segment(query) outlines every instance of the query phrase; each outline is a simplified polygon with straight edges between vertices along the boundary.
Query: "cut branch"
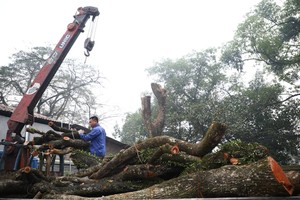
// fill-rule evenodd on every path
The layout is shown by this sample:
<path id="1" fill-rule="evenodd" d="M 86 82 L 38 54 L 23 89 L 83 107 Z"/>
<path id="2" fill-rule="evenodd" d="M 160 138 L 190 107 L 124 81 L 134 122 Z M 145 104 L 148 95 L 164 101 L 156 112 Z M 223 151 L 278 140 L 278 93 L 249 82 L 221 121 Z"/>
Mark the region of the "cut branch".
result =
<path id="1" fill-rule="evenodd" d="M 177 145 L 181 151 L 185 152 L 188 154 L 201 157 L 212 151 L 212 150 L 221 140 L 225 133 L 226 127 L 224 124 L 213 122 L 210 127 L 205 136 L 198 144 L 192 144 L 172 137 L 166 136 L 159 136 L 152 138 L 146 140 L 141 143 L 134 145 L 122 152 L 116 155 L 111 161 L 107 163 L 95 173 L 90 176 L 90 178 L 99 179 L 107 176 L 111 170 L 125 163 L 136 156 L 140 150 L 148 148 L 155 148 L 168 143 L 168 144 L 173 145 Z"/>
<path id="2" fill-rule="evenodd" d="M 152 83 L 151 86 L 152 90 L 158 101 L 158 111 L 156 119 L 152 123 L 151 116 L 151 98 L 150 96 L 146 96 L 141 98 L 142 106 L 142 115 L 145 125 L 147 128 L 149 132 L 149 137 L 153 137 L 162 135 L 164 125 L 165 121 L 166 100 L 166 90 L 159 85 L 160 84 Z"/>

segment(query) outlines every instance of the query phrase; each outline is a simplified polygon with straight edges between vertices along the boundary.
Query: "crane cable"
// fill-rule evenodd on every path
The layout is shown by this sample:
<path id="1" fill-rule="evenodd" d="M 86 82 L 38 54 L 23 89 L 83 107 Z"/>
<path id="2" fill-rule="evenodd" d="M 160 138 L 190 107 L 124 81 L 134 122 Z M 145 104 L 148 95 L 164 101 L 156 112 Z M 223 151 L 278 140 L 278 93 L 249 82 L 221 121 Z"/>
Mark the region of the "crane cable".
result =
<path id="1" fill-rule="evenodd" d="M 92 21 L 90 22 L 89 29 L 87 35 L 87 37 L 84 43 L 84 48 L 87 50 L 84 52 L 85 58 L 84 64 L 86 63 L 87 57 L 91 56 L 90 55 L 90 50 L 91 52 L 93 48 L 95 43 L 96 29 L 97 31 L 98 18 L 96 18 L 94 23 L 94 21 Z"/>

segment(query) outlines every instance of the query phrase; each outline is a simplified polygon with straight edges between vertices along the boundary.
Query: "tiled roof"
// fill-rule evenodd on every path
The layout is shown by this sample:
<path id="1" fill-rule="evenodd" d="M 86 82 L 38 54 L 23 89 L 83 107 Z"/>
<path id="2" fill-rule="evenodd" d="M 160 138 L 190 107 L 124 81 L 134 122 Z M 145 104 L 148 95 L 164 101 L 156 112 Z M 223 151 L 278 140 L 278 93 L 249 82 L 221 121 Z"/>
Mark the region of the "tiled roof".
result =
<path id="1" fill-rule="evenodd" d="M 3 114 L 6 116 L 10 116 L 14 110 L 16 108 L 9 106 L 7 106 L 3 104 L 0 104 L 0 115 Z M 35 119 L 39 119 L 49 121 L 59 122 L 59 121 L 52 118 L 47 117 L 43 115 L 36 113 L 34 113 L 34 115 Z"/>

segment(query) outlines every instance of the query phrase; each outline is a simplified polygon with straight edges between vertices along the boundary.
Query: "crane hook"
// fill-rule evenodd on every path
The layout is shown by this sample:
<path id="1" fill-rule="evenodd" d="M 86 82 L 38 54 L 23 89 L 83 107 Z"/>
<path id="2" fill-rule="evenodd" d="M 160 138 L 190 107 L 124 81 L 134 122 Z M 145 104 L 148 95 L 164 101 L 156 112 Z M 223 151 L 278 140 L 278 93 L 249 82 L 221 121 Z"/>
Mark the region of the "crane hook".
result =
<path id="1" fill-rule="evenodd" d="M 94 46 L 95 42 L 96 41 L 91 41 L 91 38 L 86 38 L 85 42 L 84 43 L 84 48 L 86 49 L 86 53 L 85 51 L 84 54 L 86 57 L 90 56 L 90 50 L 91 52 Z"/>

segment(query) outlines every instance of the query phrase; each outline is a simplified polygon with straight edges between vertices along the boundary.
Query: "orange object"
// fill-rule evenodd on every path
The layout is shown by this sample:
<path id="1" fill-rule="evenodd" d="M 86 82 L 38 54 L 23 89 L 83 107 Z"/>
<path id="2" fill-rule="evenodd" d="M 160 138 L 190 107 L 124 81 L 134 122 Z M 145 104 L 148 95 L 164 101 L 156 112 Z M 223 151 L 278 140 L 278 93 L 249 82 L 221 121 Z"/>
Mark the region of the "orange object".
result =
<path id="1" fill-rule="evenodd" d="M 236 158 L 230 158 L 230 163 L 233 165 L 237 165 L 239 162 L 240 161 Z"/>
<path id="2" fill-rule="evenodd" d="M 31 170 L 31 167 L 27 166 L 25 168 L 24 166 L 23 172 L 28 174 Z"/>
<path id="3" fill-rule="evenodd" d="M 176 145 L 172 147 L 171 150 L 171 154 L 178 154 L 179 152 L 179 147 Z"/>
<path id="4" fill-rule="evenodd" d="M 71 139 L 70 138 L 66 136 L 62 138 L 64 139 L 63 140 L 67 141 Z"/>
<path id="5" fill-rule="evenodd" d="M 294 188 L 293 184 L 291 183 L 284 172 L 281 167 L 272 157 L 268 157 L 268 161 L 275 178 L 276 178 L 279 183 L 281 183 L 288 193 L 291 195 L 293 194 Z"/>

